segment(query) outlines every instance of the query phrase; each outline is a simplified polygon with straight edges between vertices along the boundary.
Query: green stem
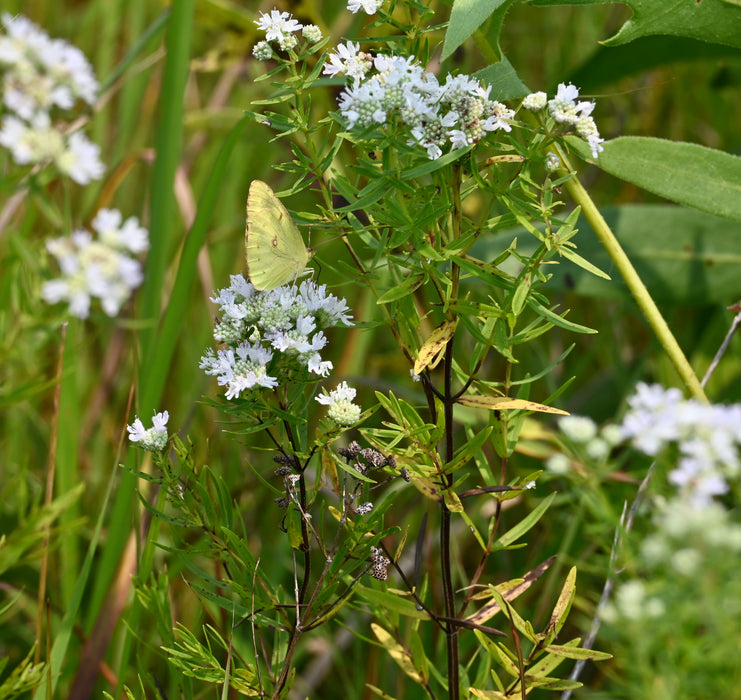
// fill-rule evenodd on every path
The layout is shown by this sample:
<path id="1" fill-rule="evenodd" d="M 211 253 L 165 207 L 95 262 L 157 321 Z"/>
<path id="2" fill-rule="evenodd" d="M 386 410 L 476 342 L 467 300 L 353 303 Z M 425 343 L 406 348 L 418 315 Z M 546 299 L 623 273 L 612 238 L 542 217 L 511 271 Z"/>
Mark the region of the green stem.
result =
<path id="1" fill-rule="evenodd" d="M 581 208 L 582 212 L 622 276 L 644 316 L 653 330 L 688 391 L 694 398 L 704 403 L 709 403 L 698 378 L 692 369 L 682 350 L 645 286 L 620 244 L 596 206 L 577 177 L 565 154 L 559 148 L 559 153 L 564 167 L 559 170 L 559 175 L 573 174 L 565 183 L 565 187 L 574 200 Z"/>

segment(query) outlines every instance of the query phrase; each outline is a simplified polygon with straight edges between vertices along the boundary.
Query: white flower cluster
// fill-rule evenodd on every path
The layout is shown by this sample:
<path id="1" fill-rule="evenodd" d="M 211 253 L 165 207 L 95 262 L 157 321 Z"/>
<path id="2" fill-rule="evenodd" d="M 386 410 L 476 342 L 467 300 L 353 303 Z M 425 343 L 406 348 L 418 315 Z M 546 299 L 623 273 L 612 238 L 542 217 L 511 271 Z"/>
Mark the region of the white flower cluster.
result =
<path id="1" fill-rule="evenodd" d="M 635 448 L 653 457 L 667 445 L 676 444 L 679 454 L 677 467 L 669 473 L 669 481 L 678 487 L 680 497 L 698 508 L 706 508 L 712 501 L 713 497 L 728 492 L 728 480 L 738 479 L 741 474 L 741 404 L 723 406 L 702 404 L 695 400 L 685 400 L 678 389 L 640 383 L 636 388 L 636 392 L 629 400 L 629 410 L 623 419 L 622 428 L 623 436 L 631 442 Z"/>
<path id="2" fill-rule="evenodd" d="M 560 83 L 555 98 L 548 101 L 546 93 L 542 92 L 533 93 L 525 97 L 522 104 L 524 108 L 533 111 L 539 111 L 548 107 L 549 114 L 556 122 L 573 126 L 577 134 L 589 144 L 593 157 L 597 158 L 599 153 L 605 149 L 600 145 L 604 142 L 591 115 L 595 105 L 594 102 L 581 101 L 577 102 L 579 95 L 579 89 L 570 84 Z"/>
<path id="3" fill-rule="evenodd" d="M 68 236 L 47 240 L 46 248 L 57 260 L 62 272 L 61 278 L 45 282 L 41 291 L 43 299 L 51 305 L 65 300 L 70 303 L 69 312 L 78 318 L 88 318 L 92 298 L 99 298 L 105 314 L 115 317 L 134 289 L 141 284 L 143 277 L 141 262 L 129 256 L 146 251 L 149 246 L 147 230 L 141 227 L 137 219 L 132 217 L 123 222 L 121 213 L 117 210 L 101 209 L 91 223 L 91 227 L 98 234 L 96 239 L 89 230 L 81 229 Z"/>
<path id="4" fill-rule="evenodd" d="M 0 19 L 6 34 L 0 34 L 0 73 L 2 77 L 3 107 L 11 113 L 4 118 L 0 131 L 0 145 L 9 149 L 15 162 L 21 165 L 45 165 L 53 162 L 61 172 L 81 185 L 102 177 L 104 167 L 99 158 L 100 148 L 78 132 L 69 135 L 52 123 L 51 110 L 71 110 L 79 100 L 92 105 L 97 97 L 98 85 L 91 67 L 80 50 L 59 39 L 52 39 L 36 25 L 25 17 L 3 13 Z"/>
<path id="5" fill-rule="evenodd" d="M 320 404 L 329 406 L 328 413 L 328 417 L 339 426 L 344 427 L 349 427 L 358 422 L 361 414 L 361 407 L 353 403 L 356 395 L 356 390 L 343 381 L 336 388 L 328 394 L 324 393 L 314 398 Z"/>
<path id="6" fill-rule="evenodd" d="M 302 25 L 289 13 L 273 9 L 269 14 L 261 12 L 260 17 L 255 23 L 261 31 L 265 32 L 265 40 L 258 42 L 253 49 L 253 55 L 259 60 L 267 60 L 272 57 L 272 50 L 270 42 L 276 41 L 280 49 L 286 52 L 293 49 L 299 44 L 296 34 L 300 29 L 305 40 L 312 44 L 320 41 L 322 37 L 321 29 L 315 25 Z"/>
<path id="7" fill-rule="evenodd" d="M 164 411 L 153 416 L 152 427 L 148 429 L 145 428 L 141 420 L 137 416 L 132 424 L 127 426 L 130 441 L 136 443 L 143 449 L 152 452 L 161 452 L 166 446 L 169 438 L 166 426 L 169 419 L 169 415 L 168 411 Z"/>
<path id="8" fill-rule="evenodd" d="M 559 429 L 581 459 L 585 458 L 597 462 L 604 462 L 609 456 L 612 448 L 622 441 L 622 435 L 620 429 L 616 425 L 609 424 L 599 428 L 595 421 L 585 416 L 571 415 L 560 418 L 558 422 Z M 561 475 L 569 473 L 572 469 L 570 457 L 561 452 L 556 452 L 547 459 L 545 466 L 551 473 Z"/>
<path id="9" fill-rule="evenodd" d="M 322 360 L 320 352 L 328 342 L 322 330 L 337 325 L 353 325 L 346 302 L 326 292 L 326 285 L 318 285 L 312 280 L 303 281 L 300 286 L 283 286 L 267 291 L 258 291 L 241 274 L 231 276 L 231 286 L 222 290 L 212 299 L 220 308 L 221 318 L 214 330 L 214 338 L 225 346 L 216 351 L 209 349 L 201 359 L 200 366 L 207 374 L 216 376 L 219 384 L 227 388 L 226 399 L 238 398 L 242 392 L 256 387 L 273 388 L 279 385 L 279 379 L 297 369 L 320 376 L 327 376 L 332 368 L 332 362 Z M 274 359 L 276 353 L 281 355 Z"/>
<path id="10" fill-rule="evenodd" d="M 323 73 L 333 76 L 340 74 L 348 76 L 351 82 L 339 96 L 340 111 L 348 129 L 355 129 L 386 124 L 391 125 L 396 119 L 411 133 L 407 144 L 423 146 L 431 160 L 439 158 L 447 146 L 452 150 L 464 148 L 477 143 L 489 132 L 500 130 L 511 131 L 510 120 L 514 119 L 514 112 L 497 101 L 489 99 L 490 87 L 467 75 L 448 75 L 442 86 L 435 75 L 424 72 L 422 66 L 411 57 L 378 54 L 374 56 L 359 51 L 359 45 L 348 42 L 329 55 Z"/>
<path id="11" fill-rule="evenodd" d="M 366 14 L 371 15 L 375 14 L 382 5 L 384 0 L 348 0 L 347 9 L 351 12 L 355 14 L 362 8 Z"/>

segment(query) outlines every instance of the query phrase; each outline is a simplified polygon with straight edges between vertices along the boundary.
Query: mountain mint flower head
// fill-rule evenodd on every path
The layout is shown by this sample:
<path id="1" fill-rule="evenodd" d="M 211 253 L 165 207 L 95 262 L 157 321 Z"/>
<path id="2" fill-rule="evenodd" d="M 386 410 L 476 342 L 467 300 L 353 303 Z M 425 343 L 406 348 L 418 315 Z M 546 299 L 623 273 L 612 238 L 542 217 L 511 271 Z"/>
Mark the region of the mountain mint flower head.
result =
<path id="1" fill-rule="evenodd" d="M 324 393 L 314 398 L 321 404 L 329 406 L 328 413 L 328 417 L 339 426 L 345 427 L 349 427 L 358 422 L 361 414 L 361 408 L 357 405 L 353 403 L 356 395 L 356 390 L 343 381 L 336 388 L 328 394 Z"/>
<path id="2" fill-rule="evenodd" d="M 143 279 L 142 267 L 139 261 L 130 257 L 130 253 L 144 252 L 148 247 L 147 230 L 140 227 L 137 219 L 133 217 L 122 223 L 122 215 L 116 210 L 99 210 L 91 225 L 98 235 L 96 239 L 89 230 L 80 229 L 67 236 L 48 240 L 46 245 L 48 252 L 56 258 L 62 272 L 61 278 L 45 282 L 41 291 L 42 297 L 47 303 L 54 304 L 64 301 L 69 303 L 69 313 L 80 318 L 88 318 L 92 298 L 99 299 L 105 313 L 112 317 L 117 315 L 133 290 L 139 286 Z"/>
<path id="3" fill-rule="evenodd" d="M 409 145 L 417 145 L 424 149 L 430 159 L 437 159 L 447 150 L 454 150 L 475 145 L 489 132 L 499 130 L 510 131 L 514 112 L 499 102 L 489 99 L 490 90 L 473 77 L 464 75 L 448 76 L 442 86 L 435 75 L 426 72 L 414 58 L 379 54 L 373 58 L 374 74 L 368 75 L 364 65 L 372 56 L 359 53 L 356 45 L 349 43 L 331 55 L 324 72 L 333 75 L 343 73 L 348 75 L 353 81 L 341 94 L 338 100 L 341 114 L 348 129 L 363 129 L 374 126 L 392 130 L 399 125 L 407 131 Z"/>
<path id="4" fill-rule="evenodd" d="M 220 318 L 213 332 L 216 341 L 223 344 L 219 350 L 208 349 L 201 359 L 200 366 L 207 374 L 216 376 L 219 385 L 226 387 L 226 397 L 231 400 L 238 397 L 245 391 L 276 387 L 291 377 L 326 377 L 332 369 L 332 362 L 322 359 L 321 352 L 328 342 L 323 330 L 340 325 L 353 325 L 346 302 L 326 292 L 326 285 L 318 285 L 312 280 L 303 281 L 300 286 L 283 286 L 267 291 L 258 291 L 240 274 L 231 277 L 231 286 L 222 290 L 211 300 L 219 306 Z"/>
<path id="5" fill-rule="evenodd" d="M 104 167 L 99 158 L 99 147 L 91 142 L 80 132 L 73 133 L 68 137 L 52 125 L 49 115 L 45 112 L 38 112 L 27 122 L 17 117 L 10 115 L 5 118 L 0 129 L 0 145 L 9 149 L 15 162 L 22 165 L 45 165 L 51 162 L 63 173 L 79 184 L 87 184 L 92 180 L 100 179 L 104 172 Z"/>
<path id="6" fill-rule="evenodd" d="M 355 14 L 362 8 L 367 15 L 372 15 L 376 13 L 378 9 L 382 6 L 384 0 L 348 0 L 347 9 L 351 12 Z"/>
<path id="7" fill-rule="evenodd" d="M 590 116 L 594 108 L 594 102 L 576 101 L 579 95 L 579 89 L 570 84 L 560 83 L 555 98 L 548 102 L 549 113 L 556 122 L 566 124 L 575 127 L 577 134 L 588 142 L 594 158 L 604 149 L 601 144 L 604 140 L 600 136 L 594 120 Z"/>
<path id="8" fill-rule="evenodd" d="M 544 92 L 536 92 L 528 95 L 523 99 L 522 106 L 526 109 L 532 111 L 538 111 L 545 108 L 547 104 L 547 94 Z"/>
<path id="9" fill-rule="evenodd" d="M 316 25 L 310 24 L 312 25 L 305 25 L 302 29 L 302 35 L 307 41 L 311 43 L 315 43 L 319 42 L 322 38 L 322 33 L 321 28 Z"/>
<path id="10" fill-rule="evenodd" d="M 345 44 L 339 44 L 336 49 L 337 52 L 328 54 L 328 63 L 325 63 L 323 70 L 324 74 L 332 76 L 340 74 L 355 79 L 362 80 L 373 65 L 373 60 L 371 55 L 359 51 L 360 44 L 349 41 Z"/>
<path id="11" fill-rule="evenodd" d="M 561 161 L 559 157 L 556 153 L 550 151 L 546 153 L 545 165 L 547 172 L 556 172 L 561 165 Z"/>
<path id="12" fill-rule="evenodd" d="M 558 427 L 570 440 L 576 443 L 586 443 L 596 437 L 597 433 L 597 424 L 590 418 L 585 416 L 571 415 L 562 417 L 558 421 Z"/>
<path id="13" fill-rule="evenodd" d="M 685 400 L 678 389 L 665 390 L 662 386 L 639 383 L 635 394 L 628 400 L 629 408 L 621 425 L 623 437 L 631 441 L 635 448 L 651 456 L 657 456 L 668 444 L 676 444 L 679 455 L 676 468 L 669 473 L 669 482 L 677 486 L 679 495 L 698 508 L 705 508 L 713 501 L 713 497 L 728 492 L 728 481 L 741 478 L 741 404 L 723 406 L 702 404 L 695 400 Z"/>
<path id="14" fill-rule="evenodd" d="M 253 48 L 252 54 L 257 60 L 262 61 L 269 60 L 273 55 L 273 51 L 269 43 L 263 40 L 258 42 Z"/>
<path id="15" fill-rule="evenodd" d="M 260 12 L 260 19 L 254 21 L 258 28 L 266 33 L 265 40 L 268 42 L 277 41 L 280 48 L 285 51 L 293 48 L 297 45 L 297 40 L 294 34 L 303 28 L 303 25 L 293 18 L 290 13 L 273 9 L 269 14 Z"/>
<path id="16" fill-rule="evenodd" d="M 169 419 L 169 413 L 166 411 L 153 415 L 151 428 L 145 429 L 143 423 L 137 416 L 132 424 L 127 426 L 130 441 L 138 444 L 138 446 L 147 451 L 154 452 L 160 452 L 165 449 L 169 438 L 166 426 Z"/>
<path id="17" fill-rule="evenodd" d="M 23 16 L 3 13 L 0 17 L 4 31 L 0 36 L 0 73 L 2 77 L 3 99 L 4 106 L 25 121 L 31 121 L 38 112 L 48 112 L 54 107 L 69 111 L 79 99 L 92 105 L 97 98 L 98 84 L 91 66 L 80 50 L 60 39 L 52 39 L 38 26 Z"/>

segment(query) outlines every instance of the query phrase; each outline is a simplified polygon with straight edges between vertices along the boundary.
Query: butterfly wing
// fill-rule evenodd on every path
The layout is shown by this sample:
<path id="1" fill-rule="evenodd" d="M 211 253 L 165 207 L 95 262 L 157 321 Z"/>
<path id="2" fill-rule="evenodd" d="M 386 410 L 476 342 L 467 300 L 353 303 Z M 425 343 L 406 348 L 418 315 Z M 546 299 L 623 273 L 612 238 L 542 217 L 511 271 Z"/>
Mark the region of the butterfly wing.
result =
<path id="1" fill-rule="evenodd" d="M 245 241 L 247 272 L 251 282 L 258 290 L 269 290 L 295 280 L 305 268 L 309 259 L 309 253 L 297 228 L 287 210 L 268 185 L 261 181 L 256 180 L 251 183 L 247 205 L 247 219 Z"/>

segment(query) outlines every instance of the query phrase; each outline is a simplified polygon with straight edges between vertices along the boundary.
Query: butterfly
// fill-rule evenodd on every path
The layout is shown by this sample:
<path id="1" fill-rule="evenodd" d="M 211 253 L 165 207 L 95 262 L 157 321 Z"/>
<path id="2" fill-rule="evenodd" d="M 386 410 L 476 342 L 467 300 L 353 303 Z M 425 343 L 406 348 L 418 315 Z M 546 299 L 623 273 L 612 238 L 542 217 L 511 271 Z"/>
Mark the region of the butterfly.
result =
<path id="1" fill-rule="evenodd" d="M 310 257 L 310 253 L 304 243 L 300 233 L 285 207 L 266 183 L 255 179 L 250 187 L 246 210 L 247 215 L 245 241 L 247 271 L 251 282 L 257 290 L 270 290 L 297 279 L 304 270 Z"/>

